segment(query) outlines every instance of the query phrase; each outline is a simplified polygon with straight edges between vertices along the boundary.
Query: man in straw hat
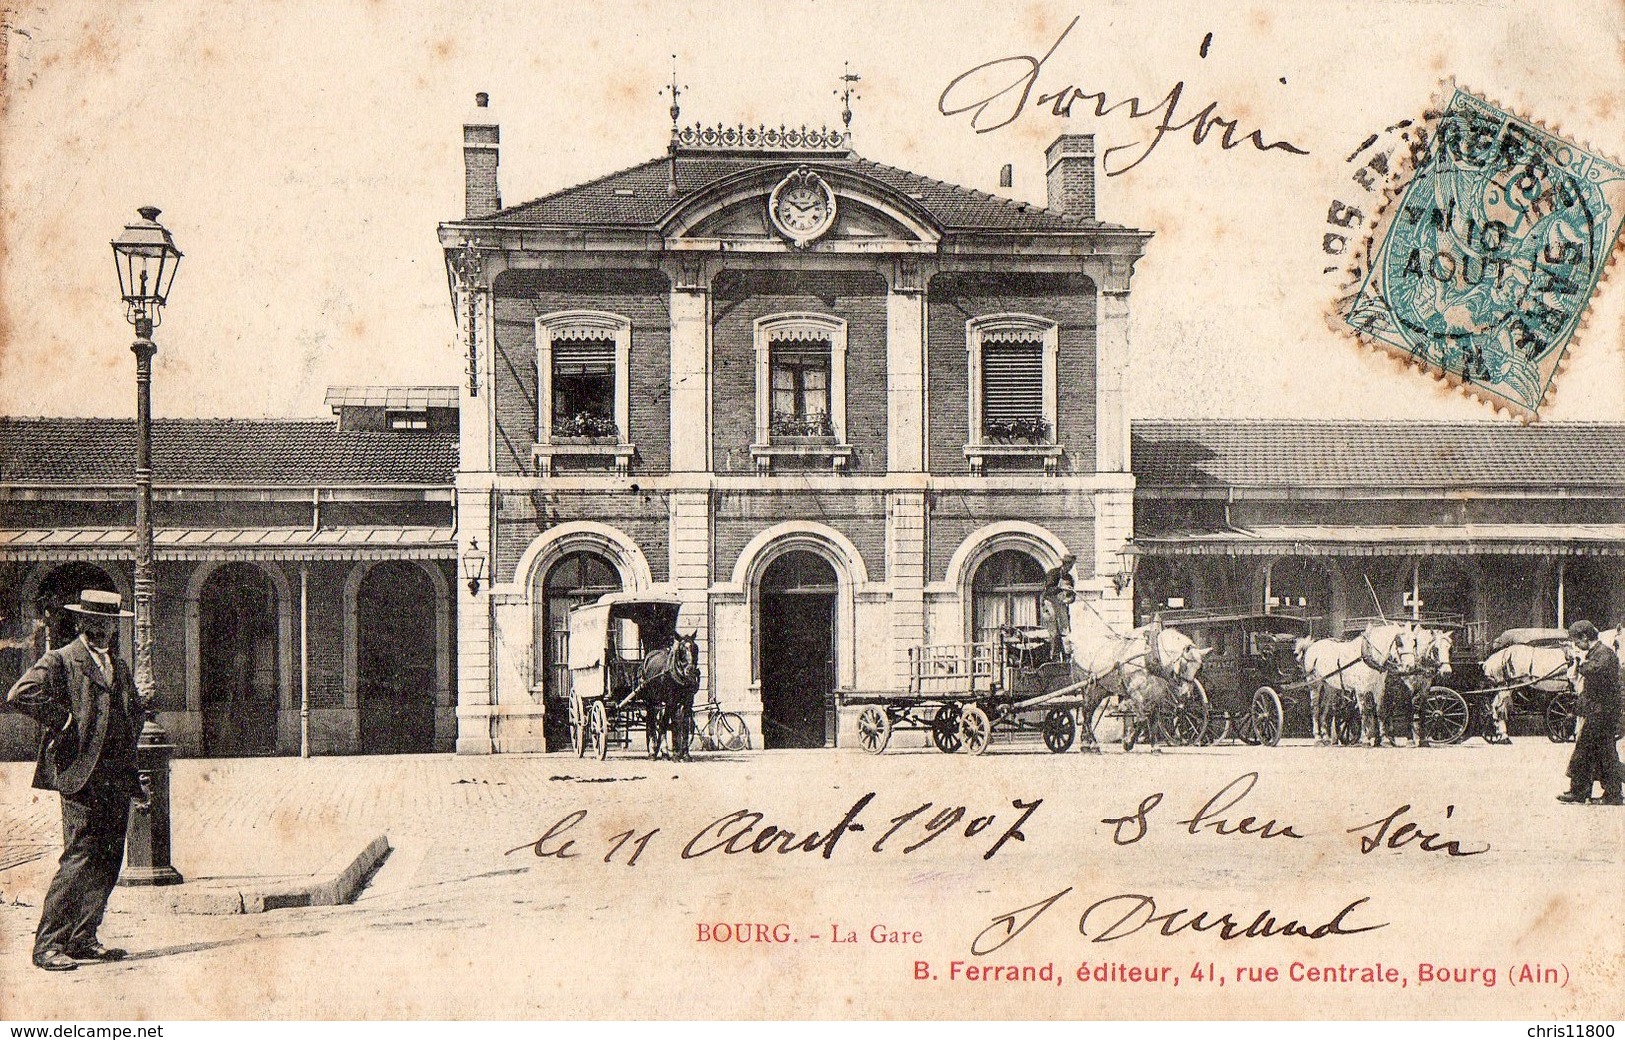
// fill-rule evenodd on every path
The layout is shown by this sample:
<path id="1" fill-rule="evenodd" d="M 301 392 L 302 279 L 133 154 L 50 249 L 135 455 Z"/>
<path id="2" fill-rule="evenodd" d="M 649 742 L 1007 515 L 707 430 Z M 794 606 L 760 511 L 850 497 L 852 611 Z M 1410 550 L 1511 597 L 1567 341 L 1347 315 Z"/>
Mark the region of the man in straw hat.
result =
<path id="1" fill-rule="evenodd" d="M 85 962 L 123 959 L 125 951 L 103 946 L 96 934 L 122 865 L 131 800 L 141 796 L 135 745 L 146 713 L 128 666 L 110 651 L 120 618 L 132 617 L 117 594 L 85 589 L 77 602 L 65 605 L 76 621 L 79 637 L 43 655 L 8 692 L 6 705 L 38 721 L 44 730 L 32 786 L 59 792 L 63 818 L 64 847 L 56 874 L 45 897 L 33 949 L 33 963 L 46 971 L 68 971 Z"/>

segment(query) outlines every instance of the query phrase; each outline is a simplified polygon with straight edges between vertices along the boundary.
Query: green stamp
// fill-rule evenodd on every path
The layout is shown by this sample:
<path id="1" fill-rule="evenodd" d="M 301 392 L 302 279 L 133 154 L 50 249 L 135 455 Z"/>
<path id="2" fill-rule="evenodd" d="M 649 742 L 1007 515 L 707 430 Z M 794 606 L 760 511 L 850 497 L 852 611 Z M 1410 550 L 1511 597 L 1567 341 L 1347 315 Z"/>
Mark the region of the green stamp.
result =
<path id="1" fill-rule="evenodd" d="M 1625 169 L 1458 88 L 1441 111 L 1413 167 L 1376 225 L 1369 264 L 1357 291 L 1347 301 L 1343 319 L 1359 336 L 1527 419 L 1537 418 L 1618 240 L 1625 208 Z"/>

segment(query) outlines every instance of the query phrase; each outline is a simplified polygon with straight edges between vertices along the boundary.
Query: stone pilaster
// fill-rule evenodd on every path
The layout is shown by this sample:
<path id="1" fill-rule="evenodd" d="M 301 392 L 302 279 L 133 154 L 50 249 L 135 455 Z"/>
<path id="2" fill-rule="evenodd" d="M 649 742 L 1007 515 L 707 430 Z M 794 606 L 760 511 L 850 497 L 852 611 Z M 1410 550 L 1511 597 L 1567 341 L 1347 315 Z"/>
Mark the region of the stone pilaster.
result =
<path id="1" fill-rule="evenodd" d="M 892 678 L 895 689 L 906 689 L 908 678 L 908 650 L 925 642 L 926 520 L 926 495 L 922 492 L 891 492 L 888 497 L 887 555 L 888 577 L 892 590 L 891 612 L 894 661 Z"/>
<path id="2" fill-rule="evenodd" d="M 457 600 L 456 651 L 457 658 L 456 751 L 460 754 L 488 754 L 494 751 L 491 719 L 495 690 L 493 685 L 492 646 L 493 607 L 490 586 L 492 555 L 488 556 L 487 575 L 478 593 L 473 592 L 461 577 L 461 558 L 471 547 L 470 542 L 477 540 L 481 549 L 490 553 L 492 521 L 490 493 L 486 490 L 464 488 L 465 478 L 460 476 L 457 494 L 458 524 L 459 579 L 455 587 Z"/>
<path id="3" fill-rule="evenodd" d="M 1134 626 L 1132 584 L 1125 585 L 1120 592 L 1110 579 L 1129 564 L 1121 552 L 1131 541 L 1133 533 L 1133 490 L 1098 492 L 1094 497 L 1095 515 L 1094 553 L 1096 578 L 1102 597 L 1096 605 L 1103 617 L 1119 631 L 1127 631 Z"/>
<path id="4" fill-rule="evenodd" d="M 709 608 L 711 537 L 708 492 L 702 491 L 673 492 L 669 499 L 669 531 L 671 587 L 682 603 L 679 619 L 680 632 L 694 631 L 697 639 L 702 671 L 711 687 L 715 689 L 710 665 Z"/>
<path id="5" fill-rule="evenodd" d="M 1128 331 L 1129 309 L 1127 278 L 1125 274 L 1120 288 L 1107 283 L 1100 295 L 1096 343 L 1097 386 L 1096 391 L 1097 438 L 1096 470 L 1103 473 L 1130 473 L 1130 444 L 1125 382 L 1129 354 Z"/>
<path id="6" fill-rule="evenodd" d="M 709 384 L 710 362 L 710 267 L 704 258 L 684 256 L 667 268 L 671 279 L 670 318 L 670 398 L 671 468 L 674 473 L 700 473 L 710 470 L 710 399 Z"/>
<path id="7" fill-rule="evenodd" d="M 922 472 L 926 467 L 926 419 L 925 370 L 926 360 L 925 273 L 913 258 L 896 260 L 891 272 L 887 308 L 888 454 L 888 472 Z"/>

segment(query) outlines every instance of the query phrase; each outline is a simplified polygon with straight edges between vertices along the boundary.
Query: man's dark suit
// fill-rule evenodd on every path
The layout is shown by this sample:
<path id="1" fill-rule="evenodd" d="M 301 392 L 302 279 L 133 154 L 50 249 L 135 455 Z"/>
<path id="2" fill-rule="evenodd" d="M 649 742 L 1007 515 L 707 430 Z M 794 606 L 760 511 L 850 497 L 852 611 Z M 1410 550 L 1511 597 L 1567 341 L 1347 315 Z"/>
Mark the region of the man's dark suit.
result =
<path id="1" fill-rule="evenodd" d="M 128 665 L 111 653 L 112 675 L 106 675 L 82 637 L 41 657 L 18 681 L 7 694 L 7 706 L 35 719 L 45 729 L 32 786 L 61 793 L 65 850 L 46 896 L 33 952 L 36 958 L 49 951 L 72 953 L 98 944 L 97 931 L 122 864 L 131 799 L 140 792 L 135 749 L 144 714 Z"/>
<path id="2" fill-rule="evenodd" d="M 1618 801 L 1621 795 L 1621 766 L 1614 744 L 1620 732 L 1619 660 L 1611 648 L 1601 642 L 1594 642 L 1578 669 L 1582 680 L 1578 712 L 1582 722 L 1568 769 L 1571 785 L 1570 796 L 1581 798 L 1589 796 L 1593 781 L 1601 782 L 1603 799 Z"/>

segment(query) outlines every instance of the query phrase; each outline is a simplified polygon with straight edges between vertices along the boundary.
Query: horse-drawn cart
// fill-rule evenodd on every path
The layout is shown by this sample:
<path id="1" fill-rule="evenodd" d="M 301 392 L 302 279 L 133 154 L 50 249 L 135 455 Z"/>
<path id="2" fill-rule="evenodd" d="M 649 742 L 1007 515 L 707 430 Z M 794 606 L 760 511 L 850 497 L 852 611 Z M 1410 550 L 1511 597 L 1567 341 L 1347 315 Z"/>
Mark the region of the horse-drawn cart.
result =
<path id="1" fill-rule="evenodd" d="M 572 610 L 569 616 L 569 726 L 573 748 L 580 757 L 591 751 L 603 760 L 610 747 L 630 748 L 633 728 L 643 726 L 651 755 L 659 755 L 665 735 L 670 735 L 673 756 L 686 757 L 692 723 L 692 701 L 700 682 L 693 636 L 680 637 L 676 632 L 680 604 L 675 596 L 646 593 L 614 593 Z"/>
<path id="2" fill-rule="evenodd" d="M 940 752 L 982 754 L 996 733 L 1038 733 L 1051 753 L 1070 750 L 1084 729 L 1084 749 L 1096 746 L 1094 727 L 1106 716 L 1123 721 L 1123 746 L 1132 748 L 1137 728 L 1151 740 L 1182 744 L 1195 743 L 1207 724 L 1206 696 L 1194 680 L 1169 684 L 1170 694 L 1149 706 L 1133 702 L 1115 671 L 1095 677 L 1079 670 L 1055 647 L 1050 632 L 1041 628 L 1005 628 L 995 640 L 962 644 L 929 645 L 910 648 L 908 684 L 904 691 L 842 692 L 842 706 L 861 708 L 857 721 L 858 746 L 875 755 L 884 751 L 897 731 L 926 732 Z"/>
<path id="3" fill-rule="evenodd" d="M 1505 631 L 1490 645 L 1491 652 L 1480 665 L 1486 684 L 1470 692 L 1477 732 L 1492 742 L 1507 742 L 1508 721 L 1514 716 L 1538 718 L 1549 740 L 1558 743 L 1573 741 L 1576 736 L 1578 698 L 1572 666 L 1572 641 L 1564 629 L 1518 628 Z"/>

